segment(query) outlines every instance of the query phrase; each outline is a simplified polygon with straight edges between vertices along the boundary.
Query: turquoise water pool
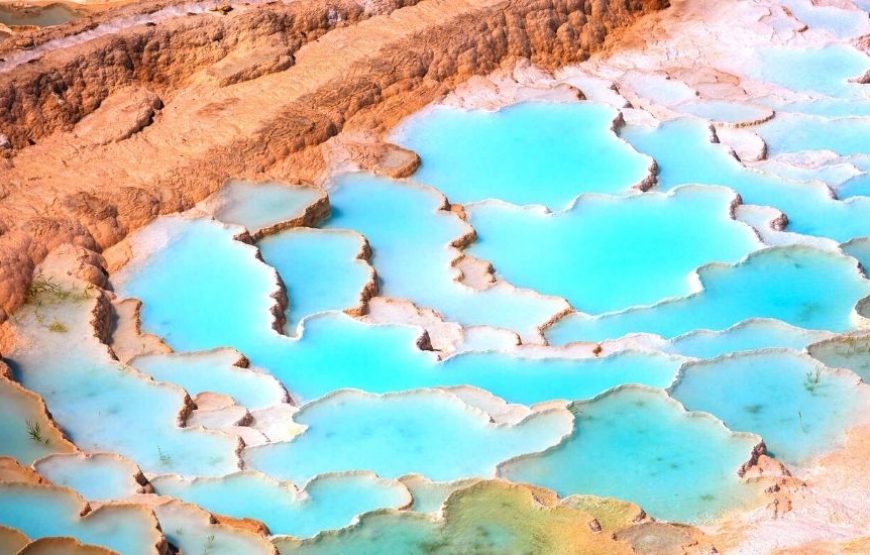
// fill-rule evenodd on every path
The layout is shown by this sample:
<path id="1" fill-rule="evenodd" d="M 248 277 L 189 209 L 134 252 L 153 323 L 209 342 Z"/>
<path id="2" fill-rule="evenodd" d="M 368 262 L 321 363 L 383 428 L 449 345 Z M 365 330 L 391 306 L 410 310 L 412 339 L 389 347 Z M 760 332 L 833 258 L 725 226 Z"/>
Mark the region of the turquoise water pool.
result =
<path id="1" fill-rule="evenodd" d="M 151 553 L 161 535 L 183 554 L 288 553 L 560 552 L 570 538 L 549 535 L 546 522 L 570 523 L 571 494 L 605 496 L 636 503 L 654 519 L 711 525 L 727 514 L 771 506 L 771 476 L 749 468 L 764 453 L 810 483 L 821 457 L 841 449 L 854 425 L 863 423 L 870 377 L 870 321 L 864 300 L 870 293 L 870 162 L 867 88 L 858 82 L 870 59 L 848 42 L 869 24 L 856 10 L 788 0 L 793 17 L 809 26 L 799 34 L 780 12 L 769 45 L 738 53 L 725 67 L 712 55 L 702 76 L 644 63 L 609 67 L 597 59 L 568 81 L 609 102 L 522 102 L 489 111 L 434 104 L 408 117 L 383 137 L 421 155 L 420 169 L 402 180 L 355 170 L 350 162 L 312 185 L 232 180 L 188 213 L 158 217 L 105 257 L 129 260 L 110 276 L 111 291 L 87 288 L 67 269 L 43 277 L 14 319 L 15 347 L 3 356 L 12 374 L 0 382 L 0 454 L 34 470 L 55 486 L 0 483 L 0 523 L 36 538 L 64 535 L 126 553 Z M 140 329 L 155 338 L 129 338 L 114 303 L 130 298 L 141 300 Z M 132 502 L 82 513 L 107 500 Z"/>

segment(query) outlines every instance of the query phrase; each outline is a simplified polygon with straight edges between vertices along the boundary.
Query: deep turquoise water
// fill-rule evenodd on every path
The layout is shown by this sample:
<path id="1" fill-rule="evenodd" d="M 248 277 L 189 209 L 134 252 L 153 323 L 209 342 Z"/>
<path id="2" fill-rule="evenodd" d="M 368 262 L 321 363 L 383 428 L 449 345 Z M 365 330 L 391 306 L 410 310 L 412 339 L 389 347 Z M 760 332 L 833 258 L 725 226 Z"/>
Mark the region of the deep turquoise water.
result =
<path id="1" fill-rule="evenodd" d="M 0 485 L 0 525 L 18 529 L 32 539 L 47 537 L 73 537 L 86 544 L 103 545 L 124 555 L 147 555 L 153 552 L 153 545 L 157 538 L 154 527 L 154 519 L 149 517 L 147 511 L 140 507 L 111 507 L 96 511 L 86 518 L 79 518 L 84 503 L 68 490 L 5 483 Z"/>
<path id="2" fill-rule="evenodd" d="M 788 181 L 745 168 L 732 157 L 726 149 L 709 141 L 709 131 L 704 123 L 689 119 L 678 119 L 662 124 L 656 128 L 628 127 L 621 132 L 622 136 L 639 150 L 654 157 L 659 165 L 658 186 L 666 191 L 680 185 L 695 183 L 726 186 L 740 194 L 744 203 L 775 207 L 789 216 L 788 230 L 815 236 L 828 237 L 841 242 L 856 237 L 870 235 L 870 199 L 862 198 L 847 203 L 833 200 L 828 189 L 821 184 Z M 826 142 L 842 142 L 843 151 L 853 150 L 860 143 L 859 134 L 864 129 L 860 128 L 853 133 L 847 129 L 842 136 L 837 132 L 825 133 L 823 129 L 808 133 L 808 140 L 814 141 L 810 148 L 826 148 Z M 776 132 L 781 125 L 789 126 L 787 119 L 785 124 L 771 122 L 760 126 L 761 134 Z M 781 130 L 782 143 L 773 149 L 787 150 L 786 144 L 791 140 L 788 130 Z"/>
<path id="3" fill-rule="evenodd" d="M 470 222 L 478 234 L 478 241 L 468 250 L 475 256 L 493 262 L 500 276 L 515 284 L 548 294 L 566 297 L 576 310 L 593 314 L 618 310 L 637 305 L 648 305 L 669 297 L 687 295 L 693 290 L 688 277 L 696 268 L 710 262 L 736 262 L 760 245 L 751 227 L 731 219 L 731 208 L 735 198 L 732 191 L 717 188 L 685 187 L 666 195 L 653 193 L 627 197 L 582 197 L 570 211 L 552 215 L 496 203 L 475 206 L 470 212 Z"/>
<path id="4" fill-rule="evenodd" d="M 295 335 L 300 322 L 306 317 L 320 312 L 355 308 L 361 303 L 360 292 L 373 277 L 371 267 L 363 260 L 353 260 L 361 255 L 366 243 L 363 237 L 352 232 L 301 229 L 285 231 L 263 239 L 258 244 L 264 261 L 275 269 L 281 277 L 290 299 L 290 305 L 287 310 L 287 330 L 290 335 Z"/>
<path id="5" fill-rule="evenodd" d="M 19 323 L 29 330 L 29 346 L 10 359 L 17 379 L 26 387 L 42 395 L 54 419 L 76 445 L 89 451 L 115 452 L 133 460 L 142 468 L 151 472 L 175 472 L 185 475 L 221 475 L 236 468 L 236 438 L 215 434 L 199 429 L 183 429 L 177 426 L 178 416 L 183 406 L 183 390 L 144 379 L 133 370 L 111 358 L 106 346 L 98 341 L 90 329 L 94 300 L 88 299 L 44 304 L 21 313 Z M 51 325 L 55 323 L 64 327 L 59 330 Z"/>
<path id="6" fill-rule="evenodd" d="M 709 416 L 686 414 L 680 406 L 660 392 L 636 388 L 627 388 L 612 392 L 589 403 L 579 403 L 572 406 L 575 422 L 573 434 L 556 448 L 507 463 L 501 467 L 500 473 L 509 479 L 543 485 L 564 496 L 576 493 L 590 493 L 598 495 L 632 499 L 663 519 L 696 521 L 711 517 L 723 508 L 738 506 L 752 499 L 758 493 L 740 480 L 737 473 L 740 466 L 748 460 L 758 437 L 734 435 Z"/>
<path id="7" fill-rule="evenodd" d="M 241 356 L 238 352 L 228 349 L 176 354 L 177 353 L 147 355 L 135 357 L 131 362 L 132 366 L 159 381 L 177 384 L 184 388 L 189 394 L 196 395 L 202 392 L 211 392 L 220 393 L 233 398 L 239 404 L 251 409 L 266 407 L 284 401 L 286 392 L 273 376 L 255 369 L 239 368 L 236 364 Z"/>
<path id="8" fill-rule="evenodd" d="M 336 394 L 306 406 L 294 419 L 309 428 L 304 433 L 287 443 L 275 443 L 245 450 L 245 462 L 249 467 L 279 478 L 304 483 L 318 474 L 354 470 L 369 470 L 382 477 L 393 478 L 412 473 L 422 474 L 434 480 L 450 480 L 470 476 L 494 476 L 495 466 L 501 461 L 523 453 L 539 451 L 555 444 L 571 429 L 571 414 L 561 408 L 533 414 L 514 425 L 492 424 L 485 413 L 470 407 L 453 395 L 445 392 L 420 390 L 399 395 L 373 396 L 351 391 Z"/>
<path id="9" fill-rule="evenodd" d="M 447 319 L 465 325 L 486 325 L 505 328 L 527 335 L 565 308 L 565 304 L 555 299 L 543 300 L 527 293 L 521 294 L 507 287 L 495 287 L 482 291 L 474 290 L 456 281 L 457 274 L 452 264 L 459 253 L 448 246 L 472 230 L 453 213 L 443 210 L 443 198 L 437 190 L 362 174 L 352 174 L 337 178 L 330 193 L 333 211 L 327 226 L 332 229 L 350 229 L 365 235 L 374 251 L 372 263 L 380 278 L 382 295 L 410 300 L 420 306 L 435 309 Z"/>
<path id="10" fill-rule="evenodd" d="M 594 318 L 581 315 L 572 315 L 561 320 L 547 332 L 548 338 L 559 345 L 573 341 L 598 341 L 638 332 L 654 333 L 669 338 L 697 329 L 722 330 L 749 318 L 773 318 L 801 328 L 839 332 L 847 331 L 853 327 L 852 310 L 857 302 L 870 293 L 870 282 L 859 273 L 855 259 L 838 254 L 808 247 L 778 247 L 760 251 L 736 266 L 716 265 L 702 269 L 700 275 L 704 290 L 692 296 L 647 308 L 635 309 Z"/>
<path id="11" fill-rule="evenodd" d="M 39 473 L 53 484 L 70 488 L 74 490 L 88 501 L 106 501 L 123 499 L 137 492 L 140 486 L 134 479 L 134 475 L 137 470 L 133 464 L 105 454 L 88 457 L 76 455 L 48 457 L 35 465 Z"/>
<path id="12" fill-rule="evenodd" d="M 398 143 L 419 153 L 424 162 L 415 176 L 416 181 L 436 187 L 452 202 L 464 204 L 489 198 L 498 198 L 516 204 L 541 204 L 554 209 L 564 208 L 574 197 L 583 192 L 617 193 L 641 182 L 646 176 L 650 160 L 619 141 L 611 129 L 617 110 L 601 105 L 581 102 L 558 104 L 536 103 L 519 104 L 494 112 L 477 111 L 469 112 L 444 106 L 422 112 L 406 121 L 395 134 Z"/>
<path id="13" fill-rule="evenodd" d="M 25 342 L 8 357 L 15 379 L 43 397 L 60 429 L 83 451 L 119 453 L 130 463 L 102 456 L 54 456 L 34 463 L 43 476 L 94 501 L 123 498 L 139 487 L 132 479 L 138 465 L 160 493 L 181 499 L 154 509 L 164 534 L 182 553 L 269 553 L 267 540 L 218 526 L 196 505 L 219 514 L 262 521 L 278 538 L 281 552 L 417 552 L 450 545 L 457 551 L 526 552 L 513 544 L 521 527 L 496 522 L 508 503 L 498 496 L 452 523 L 433 520 L 450 492 L 463 493 L 476 478 L 502 477 L 571 494 L 614 496 L 638 503 L 654 518 L 704 524 L 736 508 L 768 503 L 757 485 L 738 474 L 762 440 L 771 455 L 799 473 L 839 445 L 862 407 L 870 368 L 870 342 L 854 306 L 870 292 L 870 216 L 867 88 L 850 80 L 870 69 L 870 59 L 846 42 L 868 26 L 862 14 L 786 0 L 796 17 L 810 25 L 801 39 L 736 56 L 754 65 L 747 77 L 780 87 L 770 91 L 744 80 L 746 103 L 696 93 L 682 77 L 631 69 L 608 95 L 620 105 L 619 92 L 636 94 L 659 115 L 689 114 L 648 127 L 640 110 L 624 111 L 631 125 L 619 124 L 619 109 L 591 102 L 523 103 L 492 112 L 433 106 L 409 117 L 389 139 L 420 153 L 423 166 L 409 179 L 397 180 L 361 173 L 334 175 L 323 190 L 280 183 L 231 182 L 200 208 L 215 212 L 162 217 L 133 238 L 133 260 L 111 278 L 117 296 L 141 299 L 142 330 L 159 336 L 176 353 L 140 355 L 125 365 L 90 332 L 95 300 L 77 295 L 35 300 L 15 317 Z M 81 502 L 70 491 L 1 484 L 0 525 L 17 527 L 33 537 L 67 535 L 129 553 L 147 552 L 155 522 L 136 509 L 111 507 L 80 520 Z M 40 417 L 19 393 L 0 383 L 0 452 L 28 465 L 57 449 L 34 437 L 29 420 Z M 708 122 L 737 123 L 761 118 L 775 108 L 774 120 L 746 128 L 766 140 L 769 161 L 744 165 L 714 137 Z M 225 432 L 180 426 L 186 397 L 217 392 L 240 406 L 227 409 Z M 758 233 L 731 214 L 738 201 L 772 208 L 786 214 L 788 234 Z M 461 282 L 465 254 L 492 266 L 495 284 Z M 313 229 L 293 227 L 323 199 L 328 194 L 332 214 Z M 383 296 L 377 324 L 362 317 L 369 292 Z M 634 187 L 649 177 L 655 159 L 656 185 L 645 193 Z M 454 335 L 429 342 L 444 351 L 431 350 L 426 337 L 447 327 Z M 777 241 L 814 244 L 764 245 L 758 235 Z"/>
<path id="14" fill-rule="evenodd" d="M 761 435 L 772 455 L 787 463 L 801 463 L 826 450 L 826 446 L 842 441 L 842 432 L 846 429 L 856 407 L 857 390 L 855 374 L 832 372 L 808 356 L 784 349 L 741 354 L 732 358 L 722 358 L 687 366 L 670 393 L 689 409 L 709 412 L 719 416 L 731 430 L 752 431 Z"/>

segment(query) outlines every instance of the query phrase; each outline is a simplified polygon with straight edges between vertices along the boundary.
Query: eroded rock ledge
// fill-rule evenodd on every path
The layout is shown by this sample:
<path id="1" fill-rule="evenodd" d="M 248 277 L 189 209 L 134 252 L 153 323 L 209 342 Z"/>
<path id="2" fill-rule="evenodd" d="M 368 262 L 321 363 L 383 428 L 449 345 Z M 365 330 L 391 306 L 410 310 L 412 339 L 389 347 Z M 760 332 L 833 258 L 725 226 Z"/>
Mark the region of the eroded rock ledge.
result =
<path id="1" fill-rule="evenodd" d="M 6 137 L 0 177 L 0 306 L 7 313 L 23 302 L 34 265 L 55 245 L 69 242 L 100 251 L 159 214 L 181 210 L 204 198 L 231 177 L 318 181 L 326 169 L 321 144 L 343 131 L 382 131 L 474 74 L 483 74 L 523 57 L 547 69 L 584 59 L 643 14 L 667 6 L 668 0 L 398 0 L 373 3 L 340 0 L 302 0 L 293 3 L 238 7 L 231 12 L 174 17 L 128 28 L 84 43 L 51 51 L 62 30 L 53 31 L 39 59 L 0 71 L 0 134 Z M 134 87 L 157 97 L 143 112 L 127 107 L 126 114 L 139 115 L 106 140 L 86 137 L 79 122 L 99 109 L 110 110 L 125 103 L 105 101 Z"/>

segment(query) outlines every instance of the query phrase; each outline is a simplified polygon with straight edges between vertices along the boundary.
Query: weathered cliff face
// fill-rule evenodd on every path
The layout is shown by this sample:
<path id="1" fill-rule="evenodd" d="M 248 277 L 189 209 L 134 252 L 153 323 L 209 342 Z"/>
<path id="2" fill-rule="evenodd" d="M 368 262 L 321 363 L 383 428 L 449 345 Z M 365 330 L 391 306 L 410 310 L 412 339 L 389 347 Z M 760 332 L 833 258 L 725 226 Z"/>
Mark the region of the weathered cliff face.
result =
<path id="1" fill-rule="evenodd" d="M 272 4 L 163 19 L 151 24 L 134 26 L 81 44 L 52 49 L 63 29 L 40 33 L 40 58 L 14 66 L 15 52 L 5 52 L 7 70 L 0 72 L 0 131 L 6 138 L 0 179 L 0 307 L 8 313 L 23 301 L 34 264 L 56 245 L 69 242 L 99 251 L 157 215 L 181 209 L 207 196 L 230 177 L 318 180 L 325 165 L 319 145 L 341 132 L 382 131 L 472 75 L 490 72 L 503 63 L 526 57 L 546 68 L 584 59 L 644 13 L 666 7 L 667 0 L 326 0 L 301 0 L 288 5 Z"/>

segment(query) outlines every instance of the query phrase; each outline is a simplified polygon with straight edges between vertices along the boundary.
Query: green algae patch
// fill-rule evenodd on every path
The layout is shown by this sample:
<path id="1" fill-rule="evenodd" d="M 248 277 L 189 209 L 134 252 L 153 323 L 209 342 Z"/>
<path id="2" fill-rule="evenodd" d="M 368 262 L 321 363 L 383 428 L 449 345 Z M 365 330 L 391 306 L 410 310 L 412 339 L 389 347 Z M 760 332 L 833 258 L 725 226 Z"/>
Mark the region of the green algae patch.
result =
<path id="1" fill-rule="evenodd" d="M 467 553 L 558 554 L 581 553 L 589 555 L 631 553 L 629 546 L 612 538 L 612 534 L 596 531 L 595 518 L 587 512 L 559 504 L 553 493 L 501 481 L 484 481 L 454 492 L 446 502 L 443 521 L 408 512 L 376 512 L 363 516 L 356 526 L 334 533 L 328 533 L 304 542 L 287 539 L 275 541 L 281 553 L 403 553 L 426 554 Z"/>

